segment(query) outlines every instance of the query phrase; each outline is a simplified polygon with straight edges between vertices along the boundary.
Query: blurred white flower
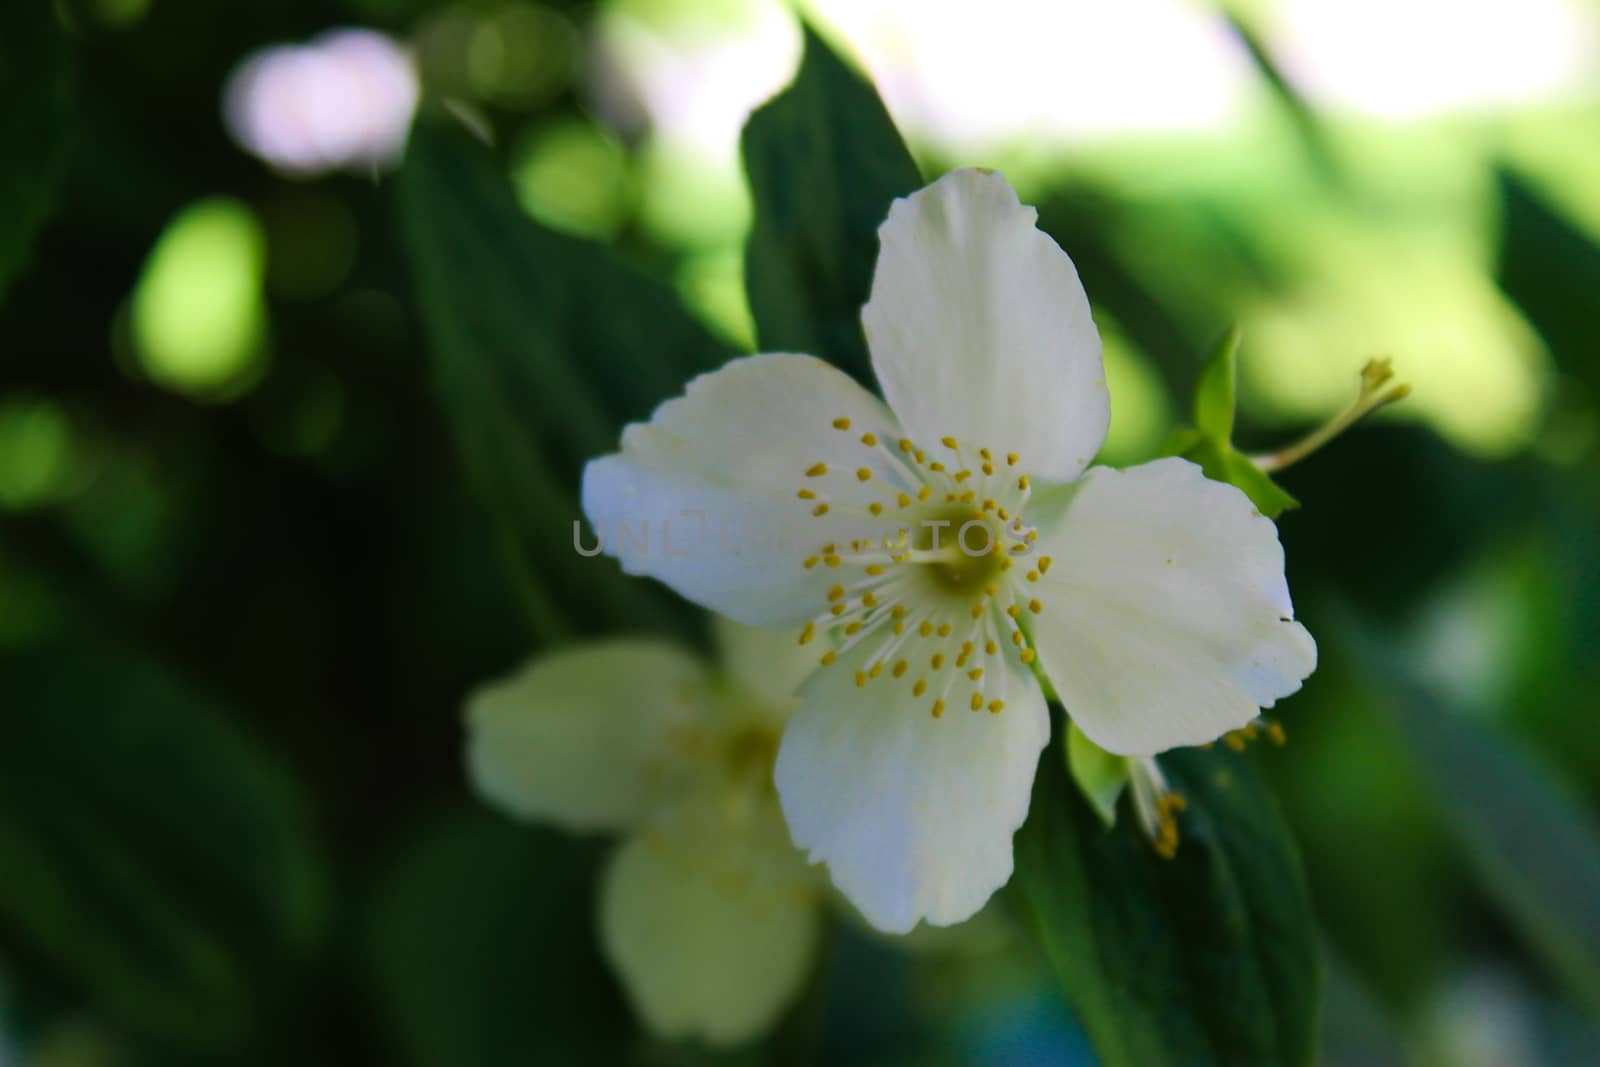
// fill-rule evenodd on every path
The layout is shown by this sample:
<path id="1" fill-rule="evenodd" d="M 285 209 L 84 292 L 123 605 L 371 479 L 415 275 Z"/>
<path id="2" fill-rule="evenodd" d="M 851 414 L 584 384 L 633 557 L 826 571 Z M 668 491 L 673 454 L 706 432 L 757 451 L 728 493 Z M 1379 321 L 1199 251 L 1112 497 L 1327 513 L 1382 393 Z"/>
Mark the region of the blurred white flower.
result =
<path id="1" fill-rule="evenodd" d="M 1315 643 L 1293 616 L 1276 529 L 1236 488 L 1206 479 L 1196 465 L 1172 457 L 1122 471 L 1087 467 L 1105 438 L 1110 410 L 1096 329 L 1075 268 L 1000 174 L 962 169 L 892 206 L 863 323 L 886 404 L 834 368 L 806 355 L 760 355 L 731 362 L 623 433 L 621 452 L 592 462 L 584 473 L 584 511 L 629 572 L 657 577 L 693 601 L 753 626 L 803 625 L 801 646 L 819 638 L 827 647 L 783 739 L 775 775 L 791 834 L 875 926 L 890 932 L 963 921 L 1011 876 L 1013 834 L 1026 818 L 1035 766 L 1051 730 L 1035 660 L 1086 737 L 1114 754 L 1142 756 L 1217 739 L 1297 688 L 1315 666 Z M 632 551 L 622 537 L 604 538 L 606 525 L 660 526 L 686 512 L 700 514 L 710 529 L 777 530 L 760 544 Z"/>
<path id="2" fill-rule="evenodd" d="M 479 793 L 509 813 L 576 831 L 619 833 L 624 838 L 609 862 L 601 891 L 600 926 L 604 949 L 641 1017 L 669 1039 L 696 1036 L 719 1045 L 752 1039 L 773 1024 L 799 993 L 814 958 L 820 926 L 820 889 L 815 876 L 789 840 L 771 780 L 781 728 L 794 707 L 793 689 L 811 664 L 788 637 L 718 621 L 721 670 L 712 670 L 678 647 L 659 641 L 618 639 L 539 657 L 512 676 L 473 695 L 467 710 L 469 767 Z"/>
<path id="3" fill-rule="evenodd" d="M 367 171 L 393 165 L 401 155 L 418 98 L 418 82 L 411 58 L 402 46 L 384 35 L 364 29 L 338 29 L 324 33 L 306 45 L 278 45 L 248 56 L 231 75 L 224 90 L 224 116 L 232 136 L 243 148 L 282 171 L 307 176 L 342 169 Z"/>

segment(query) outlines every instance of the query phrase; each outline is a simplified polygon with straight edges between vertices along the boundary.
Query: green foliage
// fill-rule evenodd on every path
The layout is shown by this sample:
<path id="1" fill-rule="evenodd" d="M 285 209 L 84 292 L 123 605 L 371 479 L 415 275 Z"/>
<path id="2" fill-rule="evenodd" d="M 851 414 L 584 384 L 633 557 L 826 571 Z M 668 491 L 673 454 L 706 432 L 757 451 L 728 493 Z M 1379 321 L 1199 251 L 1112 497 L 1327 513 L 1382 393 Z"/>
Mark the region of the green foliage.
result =
<path id="1" fill-rule="evenodd" d="M 291 976 L 316 952 L 326 919 L 324 874 L 307 834 L 303 799 L 284 771 L 230 725 L 225 710 L 187 687 L 180 679 L 130 652 L 72 645 L 12 655 L 4 661 L 5 709 L 0 715 L 0 912 L 7 934 L 110 1020 L 178 1050 L 239 1049 L 266 1027 L 269 1012 L 290 990 Z"/>
<path id="2" fill-rule="evenodd" d="M 548 640 L 570 630 L 682 626 L 683 611 L 644 583 L 628 580 L 609 559 L 579 559 L 573 548 L 573 521 L 581 517 L 577 489 L 583 462 L 615 449 L 624 423 L 646 418 L 658 403 L 682 392 L 687 379 L 724 363 L 733 353 L 688 316 L 668 289 L 637 272 L 600 244 L 556 233 L 526 217 L 492 154 L 457 122 L 442 113 L 426 113 L 418 120 L 398 186 L 398 213 L 427 332 L 437 396 L 480 496 L 496 520 L 514 561 L 535 634 Z"/>
<path id="3" fill-rule="evenodd" d="M 1128 760 L 1099 748 L 1074 723 L 1068 722 L 1065 749 L 1068 771 L 1077 787 L 1096 813 L 1107 826 L 1115 824 L 1117 803 L 1128 782 L 1129 774 Z"/>
<path id="4" fill-rule="evenodd" d="M 385 874 L 365 932 L 369 998 L 392 1036 L 394 1061 L 414 1067 L 480 1067 L 485 1064 L 617 1063 L 628 1030 L 616 990 L 595 951 L 592 848 L 476 810 L 439 819 L 405 836 L 413 842 Z"/>
<path id="5" fill-rule="evenodd" d="M 1162 768 L 1190 804 L 1180 820 L 1183 840 L 1173 861 L 1159 859 L 1133 819 L 1124 817 L 1109 831 L 1076 795 L 1056 759 L 1042 760 L 1027 822 L 1016 838 L 1018 884 L 1065 994 L 1105 1067 L 1165 1067 L 1169 1065 L 1310 1065 L 1315 1059 L 1322 975 L 1310 905 L 1297 851 L 1271 796 L 1246 758 L 1220 749 L 1183 751 L 1163 757 Z"/>
<path id="6" fill-rule="evenodd" d="M 828 360 L 869 386 L 873 377 L 859 314 L 869 295 L 878 246 L 877 233 L 892 200 L 915 191 L 922 183 L 918 170 L 871 84 L 850 68 L 810 29 L 806 31 L 804 61 L 793 85 L 754 114 L 743 132 L 742 150 L 754 200 L 754 222 L 746 250 L 746 282 L 762 349 L 812 354 Z"/>
<path id="7" fill-rule="evenodd" d="M 0 14 L 0 98 L 8 102 L 0 111 L 0 204 L 6 205 L 0 220 L 0 298 L 25 263 L 32 242 L 54 204 L 71 124 L 71 74 L 68 47 L 50 4 L 39 2 L 7 4 Z"/>
<path id="8" fill-rule="evenodd" d="M 1379 671 L 1396 728 L 1437 801 L 1440 816 L 1463 849 L 1477 875 L 1533 949 L 1591 1012 L 1600 1015 L 1600 850 L 1600 832 L 1504 739 L 1495 736 L 1412 679 L 1401 661 L 1353 623 L 1346 630 L 1365 663 Z"/>
<path id="9" fill-rule="evenodd" d="M 1215 348 L 1203 371 L 1195 391 L 1194 412 L 1195 429 L 1179 432 L 1168 445 L 1167 452 L 1199 463 L 1207 477 L 1233 485 L 1243 491 L 1263 514 L 1274 519 L 1285 510 L 1299 506 L 1298 502 L 1234 447 L 1232 440 L 1236 402 L 1237 351 L 1243 336 L 1236 324 L 1228 330 Z"/>
<path id="10" fill-rule="evenodd" d="M 1600 360 L 1597 355 L 1593 309 L 1600 296 L 1600 245 L 1542 198 L 1533 187 L 1513 174 L 1502 170 L 1497 176 L 1500 212 L 1500 237 L 1496 279 L 1503 290 L 1519 306 L 1548 345 L 1559 366 L 1585 383 L 1592 397 L 1600 397 Z"/>

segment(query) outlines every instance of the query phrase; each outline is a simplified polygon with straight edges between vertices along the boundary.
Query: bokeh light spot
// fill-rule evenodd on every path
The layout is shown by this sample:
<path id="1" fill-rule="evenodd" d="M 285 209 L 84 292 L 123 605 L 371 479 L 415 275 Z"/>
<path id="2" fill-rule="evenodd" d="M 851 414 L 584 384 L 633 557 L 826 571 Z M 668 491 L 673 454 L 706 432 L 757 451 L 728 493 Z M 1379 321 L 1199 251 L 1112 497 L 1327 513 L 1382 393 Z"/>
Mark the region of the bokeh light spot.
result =
<path id="1" fill-rule="evenodd" d="M 513 178 L 521 204 L 537 219 L 554 228 L 585 236 L 611 236 L 620 228 L 628 212 L 631 193 L 628 159 L 622 147 L 609 132 L 589 121 L 575 117 L 538 128 L 526 136 L 515 153 Z"/>
<path id="2" fill-rule="evenodd" d="M 67 416 L 56 403 L 41 397 L 16 396 L 0 401 L 0 509 L 25 510 L 47 503 L 58 495 L 67 482 L 71 463 L 71 432 Z"/>

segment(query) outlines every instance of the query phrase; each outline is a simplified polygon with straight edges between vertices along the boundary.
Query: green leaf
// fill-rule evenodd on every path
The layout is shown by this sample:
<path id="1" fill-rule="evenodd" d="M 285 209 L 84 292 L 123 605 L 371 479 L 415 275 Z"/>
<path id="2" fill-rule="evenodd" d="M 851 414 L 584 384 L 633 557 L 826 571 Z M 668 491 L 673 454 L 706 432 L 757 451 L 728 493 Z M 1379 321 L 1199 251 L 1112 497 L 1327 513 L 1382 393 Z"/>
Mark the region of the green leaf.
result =
<path id="1" fill-rule="evenodd" d="M 366 931 L 367 990 L 398 1063 L 421 1067 L 480 1067 L 485 1064 L 617 1063 L 631 1031 L 616 989 L 597 952 L 592 847 L 480 812 L 468 812 L 440 819 L 405 836 L 413 844 L 385 874 Z"/>
<path id="2" fill-rule="evenodd" d="M 878 250 L 877 230 L 886 218 L 891 201 L 922 186 L 919 171 L 871 84 L 846 65 L 810 28 L 806 29 L 804 61 L 792 86 L 753 114 L 742 135 L 742 152 L 754 200 L 754 220 L 746 251 L 747 290 L 762 349 L 808 353 L 830 361 L 869 386 L 873 379 L 859 312 L 868 298 Z"/>
<path id="3" fill-rule="evenodd" d="M 60 183 L 71 122 L 71 76 L 69 50 L 51 5 L 43 2 L 8 3 L 0 15 L 0 98 L 10 103 L 0 111 L 0 203 L 6 206 L 0 218 L 0 298 L 25 262 L 34 239 L 53 206 Z"/>
<path id="4" fill-rule="evenodd" d="M 645 583 L 625 578 L 612 559 L 578 557 L 573 546 L 573 522 L 581 517 L 577 490 L 582 466 L 589 458 L 616 450 L 624 423 L 647 418 L 658 403 L 682 392 L 691 376 L 718 367 L 735 353 L 688 316 L 669 289 L 632 269 L 603 245 L 553 232 L 525 216 L 493 154 L 449 116 L 429 111 L 419 117 L 397 185 L 399 220 L 427 333 L 437 395 L 477 489 L 509 550 L 536 635 L 552 639 L 571 629 L 597 631 L 619 626 L 681 628 L 681 607 Z"/>
<path id="5" fill-rule="evenodd" d="M 1379 673 L 1397 729 L 1437 800 L 1440 813 L 1484 885 L 1500 903 L 1529 945 L 1592 1013 L 1600 1012 L 1600 831 L 1505 740 L 1498 737 L 1417 683 L 1402 660 L 1374 635 L 1355 624 L 1346 627 L 1364 664 Z"/>
<path id="6" fill-rule="evenodd" d="M 1496 174 L 1500 204 L 1500 231 L 1496 277 L 1501 288 L 1515 302 L 1548 345 L 1560 369 L 1584 382 L 1593 397 L 1600 397 L 1600 354 L 1594 342 L 1593 308 L 1600 290 L 1600 244 L 1538 194 L 1536 190 L 1513 174 L 1503 171 Z"/>
<path id="7" fill-rule="evenodd" d="M 1104 823 L 1109 827 L 1116 822 L 1116 805 L 1128 781 L 1129 771 L 1127 758 L 1109 753 L 1089 740 L 1075 724 L 1069 722 L 1066 749 L 1068 770 L 1081 793 Z"/>
<path id="8" fill-rule="evenodd" d="M 1196 386 L 1194 405 L 1195 426 L 1201 436 L 1219 446 L 1231 447 L 1235 419 L 1237 353 L 1242 337 L 1242 330 L 1234 323 L 1219 341 L 1206 365 Z"/>
<path id="9" fill-rule="evenodd" d="M 1190 803 L 1180 822 L 1183 838 L 1175 860 L 1160 860 L 1130 816 L 1108 831 L 1076 794 L 1057 759 L 1041 760 L 1028 821 L 1016 839 L 1017 882 L 1065 993 L 1104 1067 L 1308 1065 L 1315 1059 L 1322 974 L 1308 894 L 1297 851 L 1273 799 L 1246 758 L 1219 750 L 1177 752 L 1161 759 L 1170 782 Z"/>
<path id="10" fill-rule="evenodd" d="M 0 715 L 0 919 L 6 934 L 99 1013 L 129 1030 L 189 1050 L 237 1050 L 260 1032 L 276 999 L 292 994 L 294 977 L 318 947 L 326 918 L 324 875 L 308 836 L 303 799 L 282 769 L 231 727 L 223 710 L 162 669 L 123 651 L 75 646 L 38 650 L 5 658 L 6 704 Z"/>

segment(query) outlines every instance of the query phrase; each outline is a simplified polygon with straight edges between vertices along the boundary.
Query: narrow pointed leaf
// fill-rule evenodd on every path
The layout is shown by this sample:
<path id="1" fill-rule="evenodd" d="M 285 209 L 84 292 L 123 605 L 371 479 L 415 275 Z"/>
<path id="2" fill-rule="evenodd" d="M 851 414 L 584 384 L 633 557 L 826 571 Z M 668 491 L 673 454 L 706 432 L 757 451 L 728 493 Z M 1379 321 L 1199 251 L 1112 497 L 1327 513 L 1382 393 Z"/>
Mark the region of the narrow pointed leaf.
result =
<path id="1" fill-rule="evenodd" d="M 747 290 L 762 350 L 806 353 L 827 359 L 869 386 L 873 380 L 859 313 L 869 294 L 878 248 L 877 232 L 893 199 L 913 193 L 922 184 L 918 169 L 872 85 L 843 62 L 815 33 L 807 29 L 804 61 L 792 86 L 756 112 L 744 130 L 741 147 L 754 201 L 754 220 L 746 251 Z"/>

